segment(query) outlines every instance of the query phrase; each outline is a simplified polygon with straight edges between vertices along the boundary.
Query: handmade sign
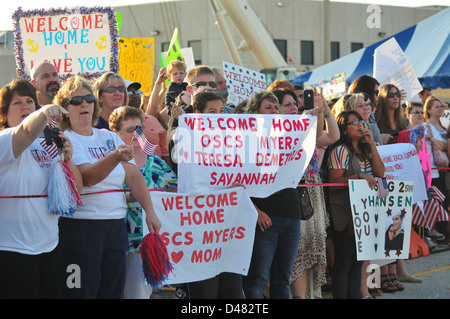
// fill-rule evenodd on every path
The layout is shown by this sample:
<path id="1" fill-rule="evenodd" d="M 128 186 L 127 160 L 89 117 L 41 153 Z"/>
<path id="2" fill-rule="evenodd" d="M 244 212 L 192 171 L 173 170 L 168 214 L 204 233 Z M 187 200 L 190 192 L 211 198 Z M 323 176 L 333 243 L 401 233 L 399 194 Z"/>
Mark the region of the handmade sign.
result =
<path id="1" fill-rule="evenodd" d="M 326 100 L 328 101 L 335 98 L 338 98 L 344 95 L 346 91 L 346 87 L 345 72 L 340 73 L 335 75 L 335 76 L 307 87 L 308 89 L 312 89 L 317 88 L 319 92 L 322 88 L 322 93 Z"/>
<path id="2" fill-rule="evenodd" d="M 377 147 L 378 152 L 385 166 L 385 176 L 387 180 L 409 180 L 414 182 L 413 203 L 427 199 L 425 180 L 418 154 L 418 153 L 414 145 L 407 143 L 398 143 L 396 144 L 392 144 L 380 146 Z"/>
<path id="3" fill-rule="evenodd" d="M 395 259 L 407 259 L 409 255 L 412 213 L 414 183 L 407 181 L 388 181 L 389 196 L 383 198 L 379 198 L 377 189 L 371 190 L 366 180 L 349 180 L 349 187 L 357 255 L 357 260 Z"/>
<path id="4" fill-rule="evenodd" d="M 119 43 L 119 56 L 120 74 L 123 78 L 133 82 L 139 82 L 141 85 L 141 91 L 148 93 L 152 92 L 155 54 L 154 43 L 154 37 L 144 38 L 120 38 Z"/>
<path id="5" fill-rule="evenodd" d="M 443 125 L 447 130 L 450 125 L 450 110 L 444 110 L 444 114 L 441 116 L 440 120 L 442 125 Z"/>
<path id="6" fill-rule="evenodd" d="M 255 92 L 261 91 L 266 89 L 266 79 L 264 74 L 248 69 L 238 65 L 233 64 L 229 62 L 223 61 L 223 70 L 228 90 L 228 99 L 229 103 L 236 105 L 243 101 L 247 99 Z"/>
<path id="7" fill-rule="evenodd" d="M 253 197 L 266 197 L 285 188 L 296 188 L 314 152 L 316 133 L 317 117 L 309 115 L 277 115 L 245 114 L 184 114 L 179 119 L 179 126 L 175 135 L 175 145 L 172 157 L 178 161 L 178 190 L 185 193 L 202 192 L 229 187 L 233 185 L 244 185 L 249 195 Z"/>
<path id="8" fill-rule="evenodd" d="M 115 12 L 111 7 L 90 7 L 62 8 L 46 10 L 33 10 L 23 11 L 20 6 L 13 15 L 15 38 L 15 52 L 18 77 L 30 80 L 30 71 L 35 64 L 45 61 L 54 64 L 63 81 L 74 74 L 79 74 L 89 79 L 96 78 L 108 71 L 118 72 L 117 22 Z"/>
<path id="9" fill-rule="evenodd" d="M 401 90 L 404 95 L 403 98 L 409 101 L 422 90 L 422 87 L 409 60 L 393 36 L 392 38 L 386 41 L 375 49 L 374 56 L 373 76 L 379 81 L 381 85 L 388 84 L 393 84 Z"/>
<path id="10" fill-rule="evenodd" d="M 257 217 L 257 213 L 244 188 L 238 187 L 201 194 L 191 195 L 178 193 L 158 192 L 151 192 L 152 203 L 155 211 L 162 224 L 160 235 L 165 245 L 173 267 L 172 273 L 168 275 L 167 284 L 191 282 L 207 279 L 223 272 L 229 272 L 246 275 L 250 263 Z M 148 232 L 147 226 L 144 228 L 144 237 Z"/>

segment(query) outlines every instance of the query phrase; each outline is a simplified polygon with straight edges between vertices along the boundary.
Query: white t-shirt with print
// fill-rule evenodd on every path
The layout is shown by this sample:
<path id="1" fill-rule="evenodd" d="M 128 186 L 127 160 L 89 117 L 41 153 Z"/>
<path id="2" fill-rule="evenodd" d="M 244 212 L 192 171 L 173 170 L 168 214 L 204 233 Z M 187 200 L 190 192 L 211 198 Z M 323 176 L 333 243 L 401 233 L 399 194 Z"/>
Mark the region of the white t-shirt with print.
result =
<path id="1" fill-rule="evenodd" d="M 48 209 L 47 197 L 40 198 L 0 198 L 0 250 L 16 252 L 30 255 L 34 255 L 52 251 L 58 245 L 58 220 L 59 216 L 51 214 Z M 14 158 L 12 146 L 12 135 L 15 128 L 8 128 L 0 131 L 0 196 L 20 196 L 47 195 L 47 190 L 50 174 L 59 157 L 52 158 L 40 144 L 41 138 L 36 139 L 19 157 Z"/>
<path id="2" fill-rule="evenodd" d="M 112 190 L 122 190 L 125 179 L 125 171 L 122 164 L 118 164 L 106 178 L 92 187 L 84 186 L 81 195 L 83 206 L 78 209 L 74 214 L 73 218 L 80 219 L 100 220 L 109 219 L 119 219 L 124 218 L 126 211 L 126 204 L 125 193 L 121 192 L 106 192 Z M 101 129 L 93 128 L 93 134 L 89 136 L 81 135 L 69 130 L 64 132 L 72 141 L 73 149 L 73 160 L 76 165 L 87 163 L 93 164 L 111 153 L 120 145 L 124 143 L 117 134 L 105 129 Z M 82 195 L 93 192 L 105 192 L 90 195 Z"/>

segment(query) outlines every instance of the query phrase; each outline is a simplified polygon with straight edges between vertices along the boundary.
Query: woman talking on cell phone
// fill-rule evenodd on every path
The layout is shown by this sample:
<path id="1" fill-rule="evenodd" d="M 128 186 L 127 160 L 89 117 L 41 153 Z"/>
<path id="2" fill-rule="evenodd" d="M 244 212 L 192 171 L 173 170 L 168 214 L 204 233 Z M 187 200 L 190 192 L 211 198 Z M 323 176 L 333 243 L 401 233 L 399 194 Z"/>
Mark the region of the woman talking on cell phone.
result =
<path id="1" fill-rule="evenodd" d="M 365 179 L 372 189 L 378 184 L 376 177 L 383 177 L 385 169 L 372 134 L 369 129 L 363 126 L 364 119 L 354 110 L 340 112 L 336 119 L 340 132 L 340 139 L 335 143 L 328 162 L 330 183 L 346 183 L 351 179 Z M 338 299 L 360 299 L 362 261 L 357 261 L 356 250 L 348 186 L 338 186 L 332 188 L 329 194 L 329 200 L 332 223 L 332 235 L 334 243 L 334 250 L 335 258 L 332 270 L 332 280 L 333 298 Z"/>

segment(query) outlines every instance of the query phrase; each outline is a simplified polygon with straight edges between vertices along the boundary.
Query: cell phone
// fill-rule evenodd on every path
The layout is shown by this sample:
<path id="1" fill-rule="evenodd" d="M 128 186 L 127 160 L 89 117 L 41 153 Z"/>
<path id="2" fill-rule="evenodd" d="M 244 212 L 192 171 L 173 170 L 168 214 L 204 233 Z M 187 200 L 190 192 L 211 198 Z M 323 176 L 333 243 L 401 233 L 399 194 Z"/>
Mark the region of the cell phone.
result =
<path id="1" fill-rule="evenodd" d="M 314 92 L 311 90 L 304 90 L 304 109 L 306 110 L 313 109 L 314 107 Z"/>

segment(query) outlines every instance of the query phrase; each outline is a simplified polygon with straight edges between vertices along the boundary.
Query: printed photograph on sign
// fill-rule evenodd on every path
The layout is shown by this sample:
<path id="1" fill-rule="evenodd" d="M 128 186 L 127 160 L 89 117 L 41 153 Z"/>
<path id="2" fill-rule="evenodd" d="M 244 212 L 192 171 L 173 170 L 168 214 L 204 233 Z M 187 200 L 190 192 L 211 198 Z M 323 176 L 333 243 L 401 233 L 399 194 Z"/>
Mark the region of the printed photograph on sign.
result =
<path id="1" fill-rule="evenodd" d="M 118 72 L 117 24 L 115 12 L 111 7 L 91 7 L 57 8 L 46 10 L 31 10 L 23 11 L 20 6 L 13 14 L 15 38 L 15 53 L 18 78 L 30 80 L 30 72 L 35 64 L 45 61 L 54 64 L 62 80 L 66 79 L 75 74 L 81 75 L 88 79 L 96 78 L 107 71 Z"/>

